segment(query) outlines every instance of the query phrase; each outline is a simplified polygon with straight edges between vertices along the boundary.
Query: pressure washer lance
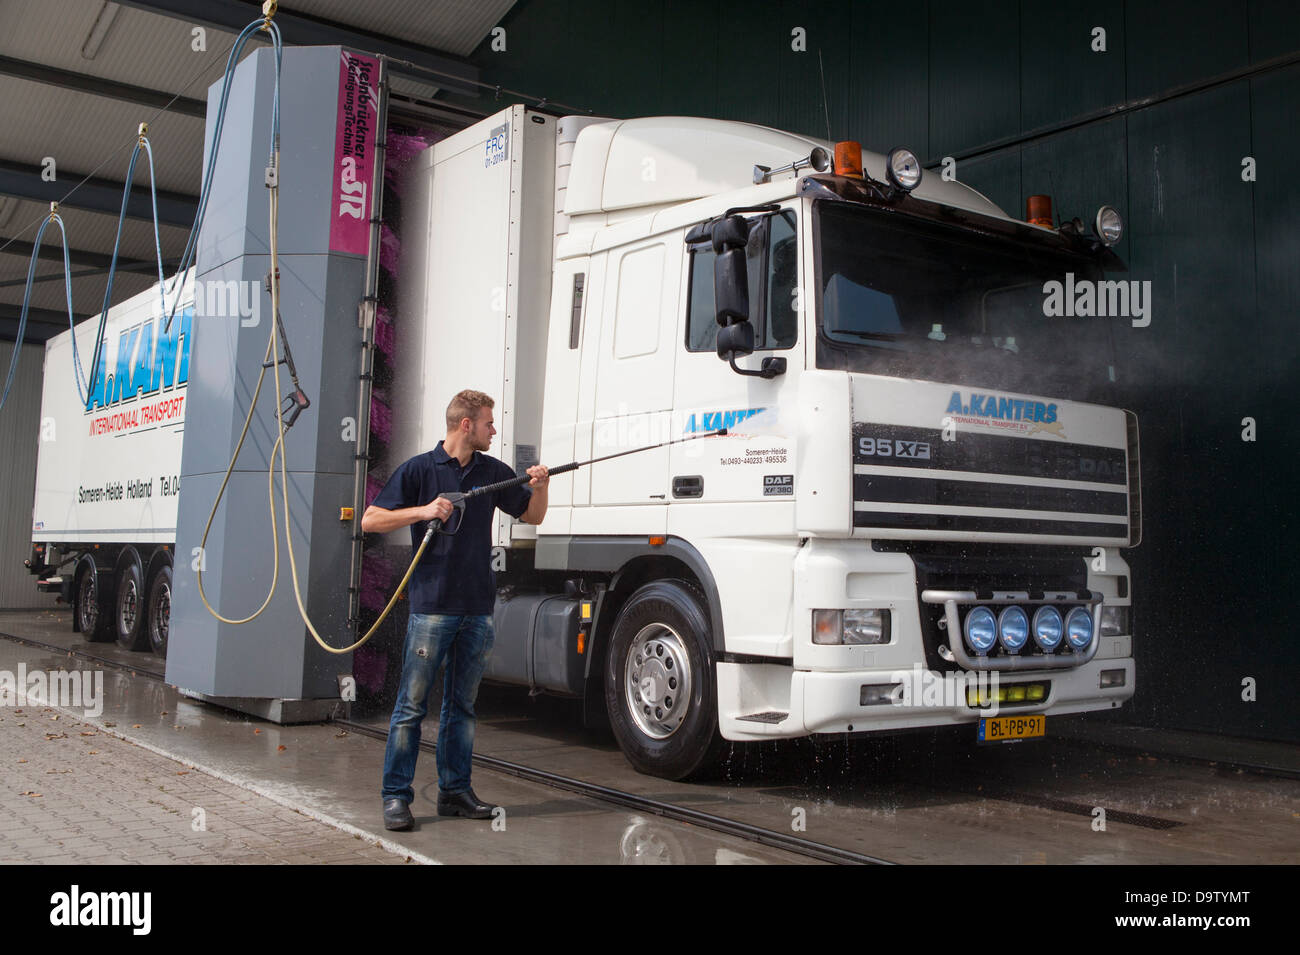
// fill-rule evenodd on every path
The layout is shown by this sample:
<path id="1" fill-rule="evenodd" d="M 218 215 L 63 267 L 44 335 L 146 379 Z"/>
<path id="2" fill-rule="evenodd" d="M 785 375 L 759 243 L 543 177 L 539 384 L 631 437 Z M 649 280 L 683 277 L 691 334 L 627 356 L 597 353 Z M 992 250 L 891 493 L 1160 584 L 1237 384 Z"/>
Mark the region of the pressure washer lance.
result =
<path id="1" fill-rule="evenodd" d="M 599 457 L 585 462 L 571 462 L 548 470 L 548 476 L 554 476 L 576 470 L 581 467 L 624 456 L 638 453 L 688 441 L 717 436 L 725 436 L 728 429 L 721 429 L 717 431 L 700 434 Z M 440 493 L 439 496 L 449 501 L 455 508 L 463 510 L 465 502 L 473 498 L 518 486 L 529 482 L 531 478 L 526 474 L 514 478 L 475 488 L 468 492 L 452 492 Z M 443 521 L 438 518 L 431 520 L 414 562 L 419 560 L 420 553 L 435 534 L 441 531 Z"/>
<path id="2" fill-rule="evenodd" d="M 433 536 L 441 530 L 443 523 L 441 519 L 435 518 L 429 522 L 429 526 L 410 564 L 385 608 L 367 633 L 351 646 L 344 648 L 327 647 L 322 641 L 321 646 L 332 653 L 343 653 L 352 651 L 364 644 L 378 629 L 400 598 Z M 603 456 L 583 462 L 572 462 L 547 470 L 550 476 L 566 473 L 600 462 L 694 440 L 727 435 L 728 431 L 724 428 L 716 431 L 699 434 Z M 475 488 L 468 492 L 449 492 L 438 495 L 451 502 L 454 508 L 463 509 L 466 501 L 476 497 L 524 484 L 530 481 L 532 477 L 525 475 Z"/>

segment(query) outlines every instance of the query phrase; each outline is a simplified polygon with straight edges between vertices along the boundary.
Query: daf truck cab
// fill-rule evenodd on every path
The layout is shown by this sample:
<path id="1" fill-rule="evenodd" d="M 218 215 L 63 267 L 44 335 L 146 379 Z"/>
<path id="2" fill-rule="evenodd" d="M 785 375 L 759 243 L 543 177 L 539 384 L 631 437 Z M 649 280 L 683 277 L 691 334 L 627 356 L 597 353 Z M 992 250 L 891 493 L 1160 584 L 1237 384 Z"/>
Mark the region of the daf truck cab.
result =
<path id="1" fill-rule="evenodd" d="M 1094 235 L 1074 221 L 1062 228 L 1017 221 L 968 186 L 925 172 L 906 149 L 884 156 L 742 123 L 666 118 L 586 124 L 574 142 L 563 201 L 568 231 L 556 239 L 542 416 L 542 457 L 551 462 L 587 459 L 695 434 L 702 438 L 608 461 L 552 481 L 549 513 L 537 532 L 532 569 L 577 600 L 578 656 L 567 636 L 548 655 L 543 626 L 523 627 L 533 645 L 516 681 L 559 692 L 599 694 L 627 758 L 643 772 L 681 778 L 710 765 L 724 742 L 966 724 L 983 741 L 1044 735 L 1048 716 L 1116 708 L 1134 692 L 1128 569 L 1118 550 L 1139 541 L 1137 419 L 1113 404 L 1112 324 L 1102 318 L 1048 318 L 1043 307 L 1046 282 L 1097 282 L 1117 261 L 1118 215 L 1104 208 Z M 556 662 L 548 685 L 541 659 Z"/>

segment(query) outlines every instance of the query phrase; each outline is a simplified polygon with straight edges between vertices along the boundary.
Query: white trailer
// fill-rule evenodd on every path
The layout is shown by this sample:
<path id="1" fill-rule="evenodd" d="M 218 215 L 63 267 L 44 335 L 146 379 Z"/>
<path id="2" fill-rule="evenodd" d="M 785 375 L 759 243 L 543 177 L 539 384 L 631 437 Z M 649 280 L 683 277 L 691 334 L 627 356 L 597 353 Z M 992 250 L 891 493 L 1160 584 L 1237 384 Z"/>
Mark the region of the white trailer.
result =
<path id="1" fill-rule="evenodd" d="M 194 309 L 191 274 L 180 285 L 174 316 L 170 297 L 165 308 L 157 285 L 109 309 L 97 370 L 92 373 L 99 316 L 82 323 L 75 328 L 77 357 L 91 388 L 85 404 L 78 387 L 71 329 L 46 341 L 40 436 L 32 525 L 32 555 L 27 563 L 41 590 L 60 592 L 73 607 L 73 627 L 92 640 L 115 640 L 125 648 L 165 652 L 169 619 L 180 466 Z"/>

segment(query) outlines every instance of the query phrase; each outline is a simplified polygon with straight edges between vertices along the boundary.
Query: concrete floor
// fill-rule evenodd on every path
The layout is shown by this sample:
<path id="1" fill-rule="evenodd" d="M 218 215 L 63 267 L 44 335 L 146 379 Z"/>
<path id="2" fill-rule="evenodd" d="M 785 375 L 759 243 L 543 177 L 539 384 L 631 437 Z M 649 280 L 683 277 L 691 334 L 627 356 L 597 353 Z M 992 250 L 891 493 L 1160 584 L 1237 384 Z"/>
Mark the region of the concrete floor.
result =
<path id="1" fill-rule="evenodd" d="M 176 690 L 152 678 L 0 638 L 0 669 L 15 673 L 21 663 L 31 670 L 104 671 L 104 712 L 93 719 L 75 710 L 81 721 L 321 820 L 367 832 L 436 862 L 505 864 L 548 863 L 634 864 L 668 862 L 704 864 L 808 863 L 807 858 L 684 824 L 652 818 L 502 774 L 476 769 L 473 783 L 479 795 L 507 808 L 502 823 L 435 816 L 436 777 L 433 757 L 421 754 L 414 811 L 419 827 L 412 833 L 387 833 L 382 826 L 379 782 L 384 743 L 331 725 L 283 727 L 181 697 Z M 79 636 L 57 630 L 60 618 L 42 616 L 25 625 L 7 613 L 0 629 L 45 642 L 55 637 L 106 659 L 139 665 L 143 672 L 157 666 L 147 654 L 130 654 L 106 644 L 81 645 Z"/>
<path id="2" fill-rule="evenodd" d="M 575 704 L 487 686 L 480 695 L 476 751 L 786 833 L 802 820 L 804 838 L 899 862 L 960 863 L 1090 863 L 1293 864 L 1300 860 L 1300 779 L 1240 772 L 1209 763 L 1176 761 L 1144 750 L 1159 751 L 1163 737 L 1106 721 L 1063 718 L 1050 727 L 1047 741 L 1000 747 L 976 747 L 970 732 L 923 733 L 886 738 L 811 740 L 735 748 L 721 780 L 682 785 L 633 772 L 610 737 L 582 729 Z M 329 725 L 283 728 L 186 699 L 156 680 L 105 667 L 108 702 L 101 721 L 117 722 L 114 731 L 336 820 L 379 832 L 377 787 L 383 744 Z M 494 833 L 489 824 L 435 818 L 434 760 L 429 753 L 421 755 L 416 810 L 420 831 L 395 835 L 414 850 L 447 862 L 794 862 L 808 859 L 656 817 L 647 817 L 485 769 L 474 770 L 478 794 L 507 807 L 506 831 Z M 71 631 L 66 612 L 0 613 L 0 631 L 89 652 L 123 665 L 161 671 L 157 660 L 104 644 L 85 645 Z M 0 640 L 0 668 L 73 666 L 69 657 Z M 1290 772 L 1300 763 L 1300 748 L 1258 743 L 1251 757 Z M 360 721 L 386 728 L 387 713 L 371 713 Z M 1242 744 L 1218 740 L 1223 752 L 1241 753 Z M 425 725 L 426 740 L 436 736 L 436 716 Z"/>

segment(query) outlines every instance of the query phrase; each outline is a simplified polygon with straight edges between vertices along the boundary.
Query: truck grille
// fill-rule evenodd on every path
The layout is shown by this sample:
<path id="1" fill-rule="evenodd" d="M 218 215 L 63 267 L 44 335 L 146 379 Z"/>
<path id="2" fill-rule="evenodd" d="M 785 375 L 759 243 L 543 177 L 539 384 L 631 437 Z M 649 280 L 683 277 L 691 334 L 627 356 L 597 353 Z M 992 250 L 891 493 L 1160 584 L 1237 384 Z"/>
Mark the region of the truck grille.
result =
<path id="1" fill-rule="evenodd" d="M 1066 536 L 1126 544 L 1130 536 L 1129 460 L 1124 449 L 962 432 L 955 441 L 943 441 L 941 430 L 861 422 L 853 425 L 854 471 L 854 527 L 937 532 L 970 532 Z M 1063 487 L 1049 482 L 1067 482 L 1082 486 Z"/>

